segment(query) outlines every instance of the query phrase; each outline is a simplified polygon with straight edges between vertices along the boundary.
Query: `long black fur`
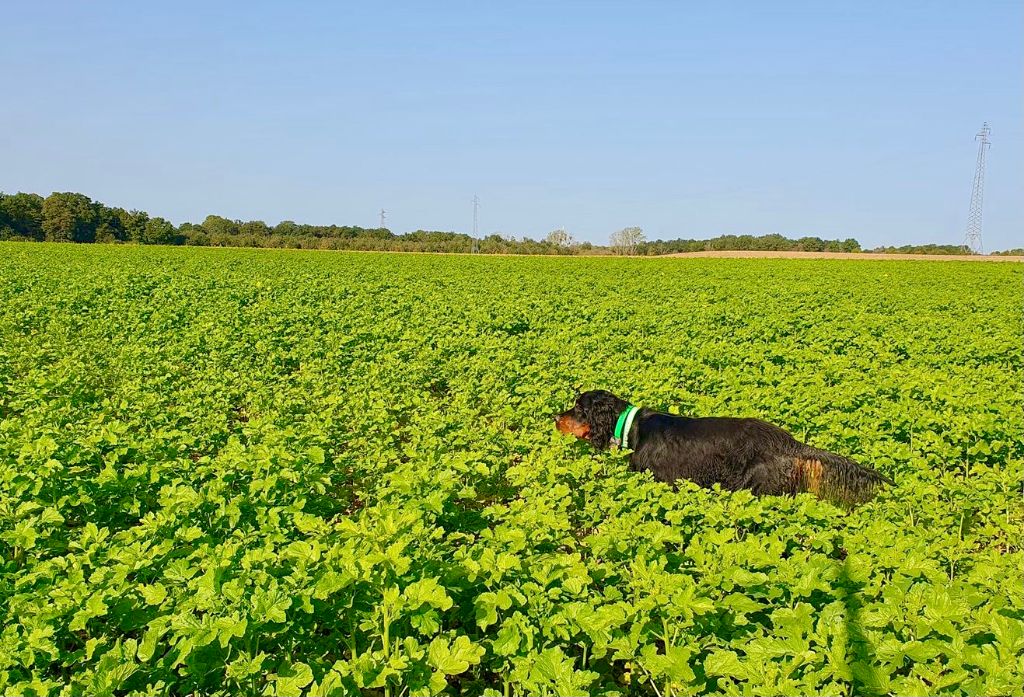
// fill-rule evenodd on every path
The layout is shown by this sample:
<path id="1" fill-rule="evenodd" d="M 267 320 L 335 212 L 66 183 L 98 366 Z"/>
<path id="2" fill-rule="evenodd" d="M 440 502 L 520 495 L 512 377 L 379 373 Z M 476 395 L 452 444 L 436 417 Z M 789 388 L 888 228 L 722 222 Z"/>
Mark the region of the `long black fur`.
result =
<path id="1" fill-rule="evenodd" d="M 791 495 L 803 491 L 812 491 L 822 498 L 846 505 L 855 505 L 871 499 L 879 485 L 895 483 L 889 478 L 842 456 L 801 443 L 783 429 L 758 419 L 721 417 L 694 418 L 672 415 L 643 408 L 636 415 L 629 434 L 631 468 L 638 471 L 650 470 L 658 481 L 673 483 L 680 479 L 689 479 L 707 488 L 716 483 L 729 490 L 748 489 L 757 495 Z M 596 448 L 605 449 L 610 446 L 618 416 L 629 405 L 626 401 L 603 389 L 581 394 L 572 409 L 557 416 L 556 421 L 567 417 L 589 427 L 588 441 Z"/>

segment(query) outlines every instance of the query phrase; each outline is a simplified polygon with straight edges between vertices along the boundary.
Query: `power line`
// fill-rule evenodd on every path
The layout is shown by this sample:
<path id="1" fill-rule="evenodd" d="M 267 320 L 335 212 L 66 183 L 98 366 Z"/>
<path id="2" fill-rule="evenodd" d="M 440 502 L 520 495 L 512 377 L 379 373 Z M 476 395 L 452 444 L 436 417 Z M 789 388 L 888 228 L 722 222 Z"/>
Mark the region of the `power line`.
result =
<path id="1" fill-rule="evenodd" d="M 975 173 L 973 182 L 969 214 L 964 245 L 965 249 L 973 254 L 983 254 L 982 231 L 983 195 L 984 191 L 985 161 L 986 151 L 990 144 L 989 137 L 991 130 L 986 121 L 975 137 L 979 144 Z"/>

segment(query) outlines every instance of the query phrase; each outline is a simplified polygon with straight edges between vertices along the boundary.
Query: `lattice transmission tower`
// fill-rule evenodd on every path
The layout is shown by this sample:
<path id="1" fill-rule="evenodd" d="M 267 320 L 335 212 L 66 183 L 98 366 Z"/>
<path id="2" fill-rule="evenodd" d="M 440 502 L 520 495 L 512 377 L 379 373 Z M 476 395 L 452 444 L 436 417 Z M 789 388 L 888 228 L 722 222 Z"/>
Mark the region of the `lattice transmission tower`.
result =
<path id="1" fill-rule="evenodd" d="M 968 221 L 966 230 L 964 246 L 969 253 L 983 254 L 982 231 L 982 223 L 985 164 L 986 151 L 990 145 L 989 137 L 991 130 L 986 121 L 976 135 L 976 139 L 979 143 L 976 168 L 973 183 Z"/>

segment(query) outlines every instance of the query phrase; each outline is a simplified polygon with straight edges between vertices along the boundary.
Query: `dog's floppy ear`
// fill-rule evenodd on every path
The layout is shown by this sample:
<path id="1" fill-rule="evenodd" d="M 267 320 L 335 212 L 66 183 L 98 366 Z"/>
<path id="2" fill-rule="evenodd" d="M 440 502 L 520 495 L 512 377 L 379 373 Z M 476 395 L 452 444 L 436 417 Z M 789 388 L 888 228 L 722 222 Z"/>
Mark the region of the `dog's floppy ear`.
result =
<path id="1" fill-rule="evenodd" d="M 584 414 L 590 429 L 588 440 L 592 445 L 600 449 L 607 449 L 611 441 L 619 414 L 628 406 L 627 402 L 606 391 L 595 391 L 588 394 L 589 398 L 586 405 Z"/>

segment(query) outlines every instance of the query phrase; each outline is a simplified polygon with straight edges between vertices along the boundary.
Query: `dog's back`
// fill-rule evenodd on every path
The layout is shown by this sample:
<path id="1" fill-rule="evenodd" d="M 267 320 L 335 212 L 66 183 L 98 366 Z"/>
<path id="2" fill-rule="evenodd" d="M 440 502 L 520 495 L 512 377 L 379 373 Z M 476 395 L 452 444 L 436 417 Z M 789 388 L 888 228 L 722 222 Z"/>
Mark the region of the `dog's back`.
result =
<path id="1" fill-rule="evenodd" d="M 717 483 L 730 490 L 748 489 L 757 494 L 779 495 L 811 492 L 822 498 L 850 505 L 870 500 L 879 484 L 892 482 L 886 477 L 839 455 L 803 444 L 779 427 L 754 418 L 710 417 L 694 418 L 642 410 L 638 419 L 638 442 L 631 458 L 632 468 L 639 470 L 650 470 L 656 479 L 667 482 L 688 479 L 707 487 Z"/>

